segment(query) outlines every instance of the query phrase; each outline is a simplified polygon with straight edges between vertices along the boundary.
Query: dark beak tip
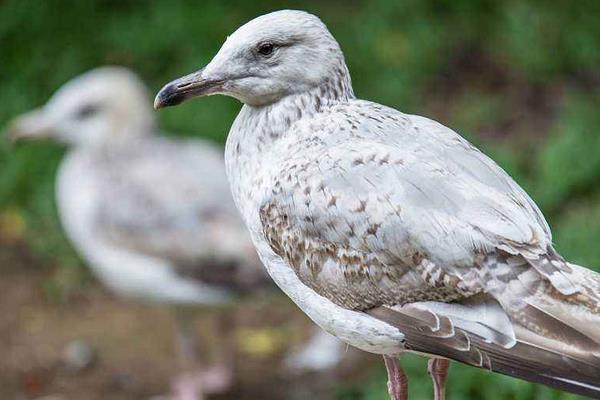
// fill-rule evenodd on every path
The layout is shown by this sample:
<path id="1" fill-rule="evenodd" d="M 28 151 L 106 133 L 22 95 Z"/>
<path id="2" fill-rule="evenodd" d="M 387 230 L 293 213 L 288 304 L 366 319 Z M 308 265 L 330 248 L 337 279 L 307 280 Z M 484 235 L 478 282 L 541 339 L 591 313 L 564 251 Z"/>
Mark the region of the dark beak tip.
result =
<path id="1" fill-rule="evenodd" d="M 168 100 L 167 102 L 168 95 L 170 91 L 170 85 L 165 85 L 157 94 L 154 100 L 154 109 L 158 110 L 164 108 L 168 106 Z"/>
<path id="2" fill-rule="evenodd" d="M 161 98 L 160 93 L 158 93 L 154 100 L 153 106 L 155 110 L 158 110 L 165 107 L 164 103 L 163 105 L 163 101 Z"/>
<path id="3" fill-rule="evenodd" d="M 177 105 L 181 103 L 185 100 L 185 96 L 179 91 L 175 84 L 168 84 L 160 90 L 156 96 L 154 102 L 154 108 L 157 110 L 168 107 Z"/>

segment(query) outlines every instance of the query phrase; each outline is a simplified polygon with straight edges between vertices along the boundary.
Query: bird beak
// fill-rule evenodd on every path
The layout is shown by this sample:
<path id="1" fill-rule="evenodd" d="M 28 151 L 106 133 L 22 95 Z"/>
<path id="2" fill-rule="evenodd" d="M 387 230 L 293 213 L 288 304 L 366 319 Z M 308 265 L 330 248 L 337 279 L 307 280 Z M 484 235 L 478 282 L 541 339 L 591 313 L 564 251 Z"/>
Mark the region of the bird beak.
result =
<path id="1" fill-rule="evenodd" d="M 51 125 L 42 110 L 34 110 L 16 118 L 9 123 L 6 132 L 6 136 L 12 143 L 22 140 L 35 140 L 50 137 L 52 133 Z"/>
<path id="2" fill-rule="evenodd" d="M 177 105 L 191 98 L 210 95 L 219 92 L 222 88 L 223 80 L 210 79 L 203 76 L 204 68 L 198 71 L 175 80 L 165 85 L 158 93 L 154 102 L 154 108 L 157 109 Z"/>

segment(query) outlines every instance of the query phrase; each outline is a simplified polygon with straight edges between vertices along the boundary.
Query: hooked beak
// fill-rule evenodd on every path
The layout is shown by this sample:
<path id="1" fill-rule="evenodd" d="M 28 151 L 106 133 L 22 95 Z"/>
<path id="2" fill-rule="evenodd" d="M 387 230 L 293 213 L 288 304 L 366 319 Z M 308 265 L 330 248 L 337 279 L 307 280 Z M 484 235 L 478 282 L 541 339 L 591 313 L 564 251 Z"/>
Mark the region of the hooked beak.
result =
<path id="1" fill-rule="evenodd" d="M 21 140 L 36 140 L 50 137 L 52 134 L 52 127 L 42 110 L 34 110 L 20 116 L 11 121 L 8 126 L 6 133 L 6 136 L 10 142 L 14 143 Z"/>
<path id="2" fill-rule="evenodd" d="M 154 101 L 154 108 L 157 109 L 177 105 L 193 97 L 205 96 L 217 93 L 222 89 L 223 80 L 216 80 L 203 77 L 204 68 L 198 71 L 175 80 L 165 85 L 158 93 Z"/>

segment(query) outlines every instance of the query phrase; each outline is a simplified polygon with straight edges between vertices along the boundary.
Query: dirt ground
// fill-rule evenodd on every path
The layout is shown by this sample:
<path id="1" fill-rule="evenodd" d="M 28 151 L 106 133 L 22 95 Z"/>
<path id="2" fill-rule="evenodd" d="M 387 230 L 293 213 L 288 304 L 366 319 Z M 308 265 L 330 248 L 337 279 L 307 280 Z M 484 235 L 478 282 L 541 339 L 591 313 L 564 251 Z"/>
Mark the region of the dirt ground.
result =
<path id="1" fill-rule="evenodd" d="M 50 298 L 44 288 L 53 273 L 52 267 L 38 265 L 21 249 L 0 248 L 0 380 L 0 399 L 36 399 L 41 400 L 90 399 L 148 399 L 168 393 L 171 379 L 180 368 L 174 346 L 174 319 L 168 308 L 131 302 L 116 298 L 93 282 L 64 301 Z M 297 376 L 286 371 L 281 362 L 285 354 L 310 336 L 312 323 L 282 296 L 217 311 L 198 311 L 194 326 L 203 345 L 203 353 L 208 360 L 218 358 L 216 343 L 223 334 L 216 330 L 216 319 L 225 315 L 235 328 L 231 347 L 235 350 L 235 384 L 229 392 L 210 399 L 330 399 L 338 386 L 344 381 L 360 379 L 378 359 L 350 350 L 342 366 L 326 373 Z"/>

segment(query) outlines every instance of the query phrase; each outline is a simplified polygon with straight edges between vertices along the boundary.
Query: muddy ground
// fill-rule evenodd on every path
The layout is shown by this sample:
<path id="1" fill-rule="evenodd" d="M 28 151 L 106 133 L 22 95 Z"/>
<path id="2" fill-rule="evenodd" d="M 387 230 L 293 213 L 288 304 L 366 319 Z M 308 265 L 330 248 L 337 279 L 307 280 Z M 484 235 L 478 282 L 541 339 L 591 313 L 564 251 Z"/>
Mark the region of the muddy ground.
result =
<path id="1" fill-rule="evenodd" d="M 174 320 L 169 308 L 123 300 L 113 296 L 92 280 L 82 288 L 71 293 L 64 300 L 48 294 L 47 285 L 53 278 L 54 268 L 32 259 L 22 247 L 0 248 L 0 386 L 0 399 L 36 399 L 53 400 L 76 399 L 147 399 L 168 393 L 170 381 L 180 366 L 174 347 Z M 368 376 L 369 366 L 379 361 L 374 357 L 350 352 L 345 363 L 336 371 L 298 376 L 289 373 L 281 366 L 284 355 L 310 335 L 312 324 L 287 300 L 282 296 L 244 304 L 234 309 L 198 310 L 194 328 L 204 344 L 202 353 L 206 360 L 218 358 L 219 340 L 224 334 L 216 331 L 216 319 L 225 315 L 235 329 L 231 346 L 235 351 L 235 382 L 231 390 L 212 399 L 331 399 L 344 383 Z M 79 348 L 75 358 L 66 356 L 67 348 Z"/>

